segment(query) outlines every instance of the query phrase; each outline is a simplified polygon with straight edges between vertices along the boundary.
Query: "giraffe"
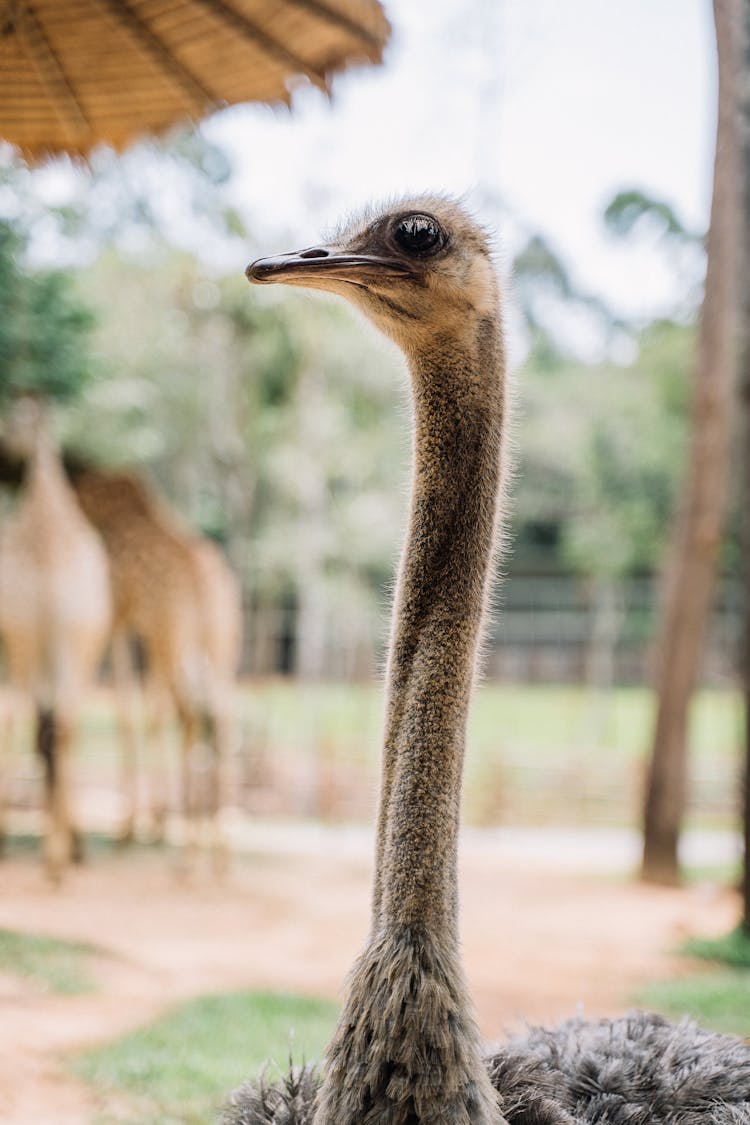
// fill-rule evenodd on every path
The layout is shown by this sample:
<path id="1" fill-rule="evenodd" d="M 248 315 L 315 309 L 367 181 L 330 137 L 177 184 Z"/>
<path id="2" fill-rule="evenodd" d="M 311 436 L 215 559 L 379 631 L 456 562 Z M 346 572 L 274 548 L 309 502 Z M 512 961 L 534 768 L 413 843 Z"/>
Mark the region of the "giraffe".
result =
<path id="1" fill-rule="evenodd" d="M 145 651 L 152 704 L 151 725 L 154 736 L 163 729 L 165 697 L 175 706 L 181 733 L 181 800 L 189 852 L 197 840 L 202 811 L 208 811 L 212 852 L 219 867 L 226 856 L 217 821 L 226 795 L 226 769 L 232 725 L 233 689 L 241 642 L 241 606 L 238 586 L 221 553 L 210 541 L 191 534 L 136 474 L 86 470 L 73 483 L 82 508 L 104 539 L 110 559 L 114 602 L 113 661 L 121 691 L 132 687 L 128 651 L 128 637 L 138 637 Z M 137 733 L 127 708 L 122 708 L 123 778 L 127 804 L 126 835 L 132 834 L 135 814 Z M 200 744 L 210 753 L 207 791 L 201 801 L 193 783 L 195 751 Z"/>
<path id="2" fill-rule="evenodd" d="M 45 865 L 50 878 L 57 882 L 79 845 L 71 820 L 70 795 L 71 744 L 82 697 L 94 677 L 107 640 L 112 611 L 107 557 L 101 540 L 85 518 L 68 483 L 42 407 L 38 403 L 26 402 L 18 406 L 14 421 L 19 441 L 31 445 L 19 506 L 0 535 L 0 630 L 16 705 L 24 695 L 32 700 L 36 716 L 36 748 L 44 764 L 46 825 L 44 843 Z M 9 722 L 8 742 L 13 729 Z"/>

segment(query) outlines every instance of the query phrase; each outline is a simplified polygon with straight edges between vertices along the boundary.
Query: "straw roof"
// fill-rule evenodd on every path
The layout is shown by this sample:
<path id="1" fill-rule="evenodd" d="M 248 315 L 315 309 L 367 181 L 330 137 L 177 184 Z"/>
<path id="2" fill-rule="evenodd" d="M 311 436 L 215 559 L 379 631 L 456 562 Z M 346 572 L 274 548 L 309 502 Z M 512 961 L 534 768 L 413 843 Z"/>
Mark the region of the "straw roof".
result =
<path id="1" fill-rule="evenodd" d="M 196 119 L 226 105 L 246 101 L 289 102 L 295 85 L 307 81 L 328 92 L 333 73 L 353 64 L 378 63 L 391 30 L 378 0 L 0 0 L 0 138 L 13 142 L 31 159 L 60 150 L 83 154 L 101 140 L 120 147 L 142 133 L 162 131 L 179 120 Z"/>

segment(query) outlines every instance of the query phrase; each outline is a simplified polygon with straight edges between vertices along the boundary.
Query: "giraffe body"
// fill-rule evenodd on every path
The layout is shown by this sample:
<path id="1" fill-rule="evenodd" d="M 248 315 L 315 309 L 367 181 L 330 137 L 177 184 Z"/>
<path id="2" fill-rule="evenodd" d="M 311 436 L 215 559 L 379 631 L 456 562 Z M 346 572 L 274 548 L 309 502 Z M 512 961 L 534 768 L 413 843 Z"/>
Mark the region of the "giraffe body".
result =
<path id="1" fill-rule="evenodd" d="M 151 716 L 154 735 L 163 726 L 163 700 L 169 699 L 177 712 L 182 741 L 181 800 L 190 843 L 205 820 L 217 858 L 224 851 L 218 836 L 218 815 L 225 796 L 227 756 L 231 737 L 233 692 L 241 640 L 241 610 L 238 586 L 221 553 L 212 543 L 189 532 L 136 475 L 124 473 L 87 472 L 76 481 L 76 490 L 82 507 L 106 543 L 112 571 L 115 644 L 123 648 L 123 638 L 137 636 L 145 651 L 152 702 L 159 702 Z M 124 777 L 130 805 L 129 824 L 134 818 L 137 738 L 130 715 L 124 714 Z M 207 792 L 199 794 L 194 783 L 196 753 L 201 746 L 209 755 Z M 123 657 L 116 660 L 121 681 L 128 675 Z"/>
<path id="2" fill-rule="evenodd" d="M 57 880 L 74 849 L 74 836 L 70 810 L 70 762 L 72 729 L 84 694 L 94 678 L 108 635 L 111 616 L 109 569 L 104 545 L 84 516 L 68 484 L 58 456 L 43 428 L 37 434 L 18 508 L 0 536 L 0 635 L 4 643 L 11 685 L 17 696 L 31 698 L 37 716 L 37 748 L 44 762 L 47 824 L 45 850 L 48 873 Z"/>

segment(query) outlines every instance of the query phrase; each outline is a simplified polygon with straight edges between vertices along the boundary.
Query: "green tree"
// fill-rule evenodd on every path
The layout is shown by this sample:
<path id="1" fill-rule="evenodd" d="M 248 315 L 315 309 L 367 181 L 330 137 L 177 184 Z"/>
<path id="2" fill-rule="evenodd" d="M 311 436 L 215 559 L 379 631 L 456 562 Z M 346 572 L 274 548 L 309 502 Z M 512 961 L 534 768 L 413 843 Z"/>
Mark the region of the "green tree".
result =
<path id="1" fill-rule="evenodd" d="M 33 271 L 24 261 L 24 240 L 18 229 L 8 222 L 0 221 L 0 305 L 4 311 L 0 323 L 0 407 L 21 394 L 33 394 L 61 401 L 76 398 L 93 375 L 88 345 L 93 323 L 92 313 L 82 300 L 70 275 L 61 271 Z"/>
<path id="2" fill-rule="evenodd" d="M 648 225 L 654 228 L 668 241 L 673 241 L 682 247 L 686 242 L 704 246 L 704 236 L 691 230 L 685 226 L 670 203 L 657 198 L 639 189 L 631 189 L 619 191 L 606 208 L 604 214 L 604 221 L 607 228 L 620 237 L 631 236 L 639 225 Z"/>
<path id="3" fill-rule="evenodd" d="M 585 291 L 575 283 L 566 265 L 547 240 L 538 234 L 532 234 L 514 257 L 511 269 L 514 297 L 526 332 L 529 351 L 536 366 L 542 365 L 552 368 L 570 353 L 561 334 L 561 328 L 569 318 L 571 309 L 585 313 L 605 340 L 610 339 L 614 332 L 624 326 L 602 299 Z"/>
<path id="4" fill-rule="evenodd" d="M 679 483 L 687 426 L 687 388 L 683 373 L 694 343 L 694 330 L 671 322 L 657 322 L 635 336 L 636 356 L 627 366 L 609 361 L 592 365 L 559 360 L 552 369 L 532 355 L 521 378 L 519 464 L 515 488 L 516 529 L 510 567 L 572 572 L 585 581 L 592 614 L 587 663 L 589 683 L 603 689 L 612 680 L 614 651 L 621 623 L 622 584 L 629 575 L 654 573 L 662 565 L 669 522 Z M 532 548 L 531 537 L 544 531 L 548 548 L 544 559 Z"/>
<path id="5" fill-rule="evenodd" d="M 120 154 L 106 147 L 94 150 L 85 166 L 61 157 L 55 163 L 56 203 L 50 204 L 47 189 L 49 168 L 30 168 L 8 148 L 0 152 L 0 219 L 14 222 L 28 241 L 35 260 L 46 263 L 51 246 L 56 259 L 75 266 L 94 258 L 111 246 L 142 248 L 163 241 L 186 249 L 206 248 L 213 254 L 238 238 L 247 239 L 244 223 L 229 201 L 226 189 L 231 182 L 232 164 L 223 149 L 209 141 L 200 129 L 187 129 L 164 139 L 144 140 Z"/>
<path id="6" fill-rule="evenodd" d="M 331 300 L 251 290 L 242 276 L 211 278 L 192 255 L 153 245 L 147 257 L 133 258 L 112 250 L 82 275 L 82 285 L 97 310 L 99 325 L 93 341 L 95 363 L 103 375 L 66 414 L 67 441 L 88 460 L 141 466 L 194 525 L 223 541 L 244 584 L 253 649 L 269 653 L 284 613 L 312 621 L 311 607 L 321 611 L 315 628 L 336 637 L 336 653 L 347 651 L 363 666 L 373 639 L 372 608 L 388 577 L 404 499 L 402 486 L 407 450 L 406 422 L 399 410 L 395 353 L 363 336 L 348 310 Z M 269 657 L 251 654 L 251 665 L 268 668 Z M 316 552 L 315 566 L 309 565 L 312 546 Z M 299 650 L 300 662 L 315 663 Z"/>

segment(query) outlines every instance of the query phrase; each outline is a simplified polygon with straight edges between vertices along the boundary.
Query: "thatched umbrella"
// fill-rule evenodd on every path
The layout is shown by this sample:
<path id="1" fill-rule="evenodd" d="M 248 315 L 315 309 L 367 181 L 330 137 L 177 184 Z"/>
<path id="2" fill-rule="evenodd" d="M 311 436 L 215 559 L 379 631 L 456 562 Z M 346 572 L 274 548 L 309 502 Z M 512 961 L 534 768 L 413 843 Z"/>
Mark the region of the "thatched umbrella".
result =
<path id="1" fill-rule="evenodd" d="M 289 102 L 295 85 L 306 80 L 327 92 L 333 73 L 351 64 L 378 62 L 391 30 L 378 0 L 0 0 L 0 137 L 17 145 L 27 157 L 35 158 L 58 151 L 83 154 L 100 141 L 120 147 L 141 134 L 160 132 L 179 120 L 199 118 L 223 106 L 246 101 Z"/>

